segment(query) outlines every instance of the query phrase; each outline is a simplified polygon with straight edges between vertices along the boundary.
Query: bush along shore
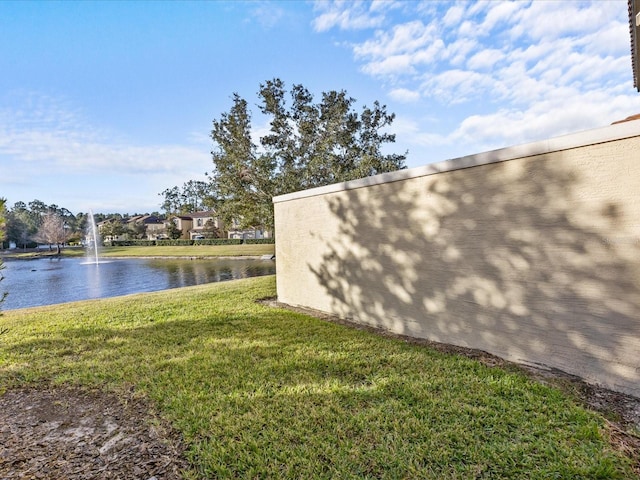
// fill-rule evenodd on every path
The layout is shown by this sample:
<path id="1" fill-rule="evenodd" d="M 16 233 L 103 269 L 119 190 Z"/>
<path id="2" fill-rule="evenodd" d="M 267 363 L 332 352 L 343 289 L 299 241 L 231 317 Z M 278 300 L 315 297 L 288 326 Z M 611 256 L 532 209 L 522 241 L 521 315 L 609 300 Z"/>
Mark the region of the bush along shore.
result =
<path id="1" fill-rule="evenodd" d="M 162 243 L 155 245 L 101 246 L 99 253 L 101 257 L 191 257 L 195 258 L 216 257 L 260 257 L 266 255 L 274 255 L 276 246 L 272 243 L 246 243 L 200 244 L 176 245 L 166 245 Z M 37 249 L 25 250 L 21 249 L 5 250 L 1 255 L 5 258 L 28 258 L 52 256 L 57 255 L 55 250 Z M 85 249 L 81 247 L 67 247 L 61 250 L 61 256 L 82 256 L 86 255 Z"/>

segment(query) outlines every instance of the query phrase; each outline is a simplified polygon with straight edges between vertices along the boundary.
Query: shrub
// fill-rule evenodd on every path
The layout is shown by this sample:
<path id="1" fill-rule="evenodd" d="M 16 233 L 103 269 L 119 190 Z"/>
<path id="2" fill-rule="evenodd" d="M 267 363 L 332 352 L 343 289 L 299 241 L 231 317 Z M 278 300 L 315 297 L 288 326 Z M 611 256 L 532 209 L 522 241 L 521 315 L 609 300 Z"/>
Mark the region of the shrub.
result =
<path id="1" fill-rule="evenodd" d="M 244 242 L 246 244 L 275 244 L 275 238 L 262 238 L 258 239 L 245 239 Z"/>
<path id="2" fill-rule="evenodd" d="M 157 243 L 153 240 L 146 240 L 134 239 L 132 240 L 115 240 L 108 243 L 112 246 L 153 246 Z"/>
<path id="3" fill-rule="evenodd" d="M 196 245 L 237 245 L 242 244 L 242 239 L 227 239 L 215 238 L 213 239 L 209 239 L 195 240 L 193 244 Z"/>
<path id="4" fill-rule="evenodd" d="M 194 240 L 182 239 L 173 239 L 171 240 L 158 240 L 156 241 L 156 245 L 161 246 L 189 246 L 194 244 Z"/>

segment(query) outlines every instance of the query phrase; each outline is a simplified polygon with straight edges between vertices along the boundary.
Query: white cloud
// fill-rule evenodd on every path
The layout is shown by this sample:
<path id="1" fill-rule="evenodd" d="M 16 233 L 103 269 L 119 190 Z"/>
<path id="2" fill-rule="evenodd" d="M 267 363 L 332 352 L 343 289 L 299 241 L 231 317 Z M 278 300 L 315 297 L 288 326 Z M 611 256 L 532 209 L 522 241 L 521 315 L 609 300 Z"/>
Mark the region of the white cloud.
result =
<path id="1" fill-rule="evenodd" d="M 407 74 L 411 75 L 417 72 L 416 67 L 423 66 L 435 60 L 442 51 L 444 46 L 442 40 L 438 38 L 432 25 L 425 25 L 418 20 L 407 23 L 395 26 L 391 32 L 377 32 L 374 38 L 354 47 L 354 53 L 357 58 L 369 59 L 367 63 L 362 67 L 363 71 L 373 76 L 384 76 L 395 77 Z"/>
<path id="2" fill-rule="evenodd" d="M 453 67 L 457 67 L 463 64 L 473 51 L 478 48 L 478 44 L 476 40 L 468 38 L 460 38 L 445 45 L 445 47 L 442 59 L 449 62 Z"/>
<path id="3" fill-rule="evenodd" d="M 380 5 L 374 4 L 373 8 L 366 8 L 367 2 L 361 1 L 354 1 L 336 0 L 334 1 L 316 1 L 314 5 L 314 10 L 321 13 L 311 22 L 315 31 L 322 32 L 337 27 L 342 30 L 355 30 L 368 28 L 379 26 L 382 22 L 385 16 L 380 11 Z"/>
<path id="4" fill-rule="evenodd" d="M 459 23 L 464 16 L 465 10 L 462 6 L 458 5 L 452 5 L 447 11 L 444 17 L 443 16 L 442 22 L 444 27 L 451 27 Z"/>
<path id="5" fill-rule="evenodd" d="M 384 82 L 390 99 L 396 102 L 401 111 L 404 104 L 418 101 L 444 122 L 427 122 L 398 113 L 394 127 L 398 139 L 423 148 L 468 145 L 471 151 L 501 147 L 601 126 L 640 111 L 640 98 L 633 89 L 630 59 L 626 2 L 593 0 L 577 1 L 491 1 L 480 1 L 404 3 L 404 8 L 382 12 L 384 16 L 348 42 L 361 71 Z M 366 5 L 359 1 L 358 8 L 366 12 Z"/>
<path id="6" fill-rule="evenodd" d="M 610 17 L 612 11 L 616 9 L 616 3 L 601 2 L 591 2 L 585 9 L 584 4 L 576 2 L 534 2 L 528 10 L 522 14 L 521 20 L 527 35 L 533 39 L 547 41 L 569 35 L 588 32 L 599 26 L 605 18 Z"/>
<path id="7" fill-rule="evenodd" d="M 414 21 L 394 26 L 391 32 L 377 31 L 374 38 L 354 47 L 354 52 L 357 58 L 370 58 L 374 59 L 406 53 L 411 53 L 430 45 L 433 41 L 437 39 L 433 26 L 424 25 L 420 20 Z"/>
<path id="8" fill-rule="evenodd" d="M 282 19 L 286 16 L 286 11 L 273 2 L 257 2 L 256 6 L 250 11 L 252 20 L 256 22 L 266 29 L 271 29 L 278 25 Z"/>
<path id="9" fill-rule="evenodd" d="M 434 98 L 443 103 L 450 104 L 457 104 L 479 96 L 484 91 L 498 89 L 498 83 L 488 74 L 465 70 L 448 70 L 431 77 L 422 84 L 423 94 Z"/>
<path id="10" fill-rule="evenodd" d="M 21 168 L 29 168 L 29 164 L 55 169 L 64 168 L 79 172 L 110 172 L 116 170 L 124 174 L 174 173 L 191 169 L 190 165 L 195 165 L 195 171 L 200 171 L 204 160 L 208 158 L 208 151 L 181 145 L 136 145 L 128 143 L 112 133 L 93 127 L 90 122 L 79 113 L 70 108 L 64 101 L 46 96 L 34 94 L 26 94 L 14 99 L 14 106 L 0 109 L 0 163 L 3 156 L 9 156 L 21 161 Z"/>
<path id="11" fill-rule="evenodd" d="M 616 120 L 624 118 L 628 115 L 630 104 L 640 108 L 640 102 L 635 96 L 627 95 L 612 96 L 606 91 L 598 91 L 585 95 L 566 87 L 544 100 L 532 104 L 528 109 L 520 110 L 506 108 L 487 115 L 473 115 L 464 119 L 459 126 L 448 138 L 452 143 L 461 141 L 477 144 L 480 150 L 499 147 L 548 138 L 607 125 Z"/>
<path id="12" fill-rule="evenodd" d="M 414 58 L 410 55 L 404 54 L 402 55 L 395 55 L 376 61 L 370 62 L 363 67 L 361 71 L 373 76 L 388 76 L 393 77 L 398 75 L 415 73 L 416 71 L 414 67 Z"/>
<path id="13" fill-rule="evenodd" d="M 414 145 L 422 147 L 432 147 L 444 145 L 450 143 L 450 140 L 443 135 L 438 133 L 426 132 L 421 126 L 421 122 L 406 116 L 398 115 L 393 124 L 393 132 L 397 136 L 408 140 L 408 143 Z M 437 122 L 436 118 L 430 122 Z"/>
<path id="14" fill-rule="evenodd" d="M 505 22 L 512 21 L 517 14 L 518 11 L 522 10 L 526 7 L 527 3 L 523 2 L 492 2 L 489 7 L 489 9 L 482 23 L 478 29 L 480 34 L 487 35 L 499 24 Z"/>
<path id="15" fill-rule="evenodd" d="M 420 99 L 420 93 L 416 91 L 403 88 L 397 88 L 390 91 L 389 96 L 394 100 L 403 103 L 409 103 L 417 101 Z"/>
<path id="16" fill-rule="evenodd" d="M 579 45 L 583 46 L 586 51 L 594 55 L 628 55 L 630 46 L 629 37 L 629 23 L 617 20 L 613 20 L 605 24 L 601 28 L 590 33 L 578 37 L 577 42 Z"/>
<path id="17" fill-rule="evenodd" d="M 482 70 L 489 69 L 493 67 L 495 63 L 504 58 L 504 54 L 500 50 L 488 48 L 479 52 L 474 55 L 467 61 L 467 65 L 469 69 L 476 70 Z"/>

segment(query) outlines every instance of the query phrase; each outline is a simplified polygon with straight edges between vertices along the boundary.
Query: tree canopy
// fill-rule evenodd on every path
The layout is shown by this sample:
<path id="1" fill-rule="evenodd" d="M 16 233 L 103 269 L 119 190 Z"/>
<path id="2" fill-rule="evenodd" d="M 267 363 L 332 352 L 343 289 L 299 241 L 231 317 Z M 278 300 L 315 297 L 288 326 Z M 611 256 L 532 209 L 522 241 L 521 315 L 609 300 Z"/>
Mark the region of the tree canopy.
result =
<path id="1" fill-rule="evenodd" d="M 6 226 L 4 230 L 5 240 L 9 243 L 13 242 L 20 248 L 26 248 L 36 242 L 53 244 L 69 242 L 75 243 L 81 241 L 85 236 L 90 214 L 81 212 L 75 215 L 67 209 L 54 204 L 48 205 L 39 200 L 34 200 L 28 203 L 21 201 L 16 202 L 10 210 L 5 204 Z M 126 220 L 143 214 L 134 213 L 133 215 L 116 213 L 94 213 L 93 217 L 96 222 L 107 220 L 119 220 L 121 224 Z M 129 235 L 138 236 L 143 234 L 144 226 L 134 225 Z M 157 217 L 161 215 L 157 212 L 151 214 Z"/>
<path id="2" fill-rule="evenodd" d="M 60 214 L 52 212 L 44 214 L 40 225 L 34 237 L 33 237 L 37 242 L 52 245 L 56 245 L 58 255 L 59 255 L 61 246 L 66 243 L 70 235 L 69 226 L 65 223 L 65 219 Z"/>
<path id="3" fill-rule="evenodd" d="M 273 212 L 272 197 L 296 191 L 364 177 L 405 168 L 406 154 L 384 154 L 381 149 L 384 145 L 395 142 L 395 135 L 384 131 L 393 121 L 396 115 L 388 113 L 385 106 L 376 101 L 371 108 L 364 106 L 359 114 L 354 107 L 355 101 L 344 90 L 324 92 L 319 102 L 315 102 L 312 94 L 303 85 L 294 85 L 288 93 L 281 79 L 274 79 L 261 84 L 258 94 L 260 112 L 269 119 L 269 133 L 261 137 L 257 146 L 252 139 L 251 113 L 247 101 L 236 94 L 232 95 L 232 108 L 213 123 L 211 137 L 214 143 L 213 157 L 214 169 L 210 176 L 218 213 L 227 224 L 234 220 L 244 227 L 261 225 L 273 229 Z"/>
<path id="4" fill-rule="evenodd" d="M 211 183 L 204 181 L 191 180 L 184 183 L 182 188 L 176 186 L 164 190 L 159 195 L 163 197 L 162 209 L 168 214 L 178 215 L 191 213 L 204 210 L 212 207 L 214 202 L 214 194 L 211 190 Z"/>

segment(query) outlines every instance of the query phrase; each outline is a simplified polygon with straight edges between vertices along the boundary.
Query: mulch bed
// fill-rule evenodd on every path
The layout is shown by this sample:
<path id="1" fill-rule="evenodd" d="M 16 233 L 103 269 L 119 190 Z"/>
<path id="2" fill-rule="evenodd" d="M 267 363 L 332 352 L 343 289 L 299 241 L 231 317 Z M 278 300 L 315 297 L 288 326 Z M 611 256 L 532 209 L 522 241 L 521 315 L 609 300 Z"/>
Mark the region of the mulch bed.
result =
<path id="1" fill-rule="evenodd" d="M 172 480 L 181 478 L 180 472 L 187 468 L 180 437 L 165 424 L 151 414 L 149 406 L 132 395 L 122 398 L 104 392 L 65 387 L 40 386 L 10 390 L 0 397 L 0 479 L 111 479 Z"/>

